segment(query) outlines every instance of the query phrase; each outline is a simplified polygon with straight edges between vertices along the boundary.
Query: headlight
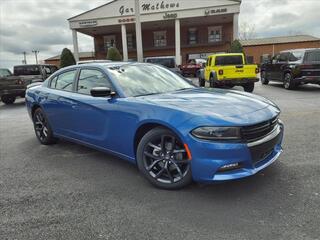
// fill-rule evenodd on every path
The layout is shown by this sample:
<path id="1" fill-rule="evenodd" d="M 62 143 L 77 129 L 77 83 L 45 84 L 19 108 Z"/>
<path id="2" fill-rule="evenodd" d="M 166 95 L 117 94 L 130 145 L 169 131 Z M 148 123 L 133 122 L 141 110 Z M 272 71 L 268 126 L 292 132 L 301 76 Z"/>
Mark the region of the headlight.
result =
<path id="1" fill-rule="evenodd" d="M 193 136 L 201 139 L 214 140 L 236 140 L 241 139 L 240 130 L 240 128 L 236 127 L 201 127 L 194 129 L 191 133 Z"/>

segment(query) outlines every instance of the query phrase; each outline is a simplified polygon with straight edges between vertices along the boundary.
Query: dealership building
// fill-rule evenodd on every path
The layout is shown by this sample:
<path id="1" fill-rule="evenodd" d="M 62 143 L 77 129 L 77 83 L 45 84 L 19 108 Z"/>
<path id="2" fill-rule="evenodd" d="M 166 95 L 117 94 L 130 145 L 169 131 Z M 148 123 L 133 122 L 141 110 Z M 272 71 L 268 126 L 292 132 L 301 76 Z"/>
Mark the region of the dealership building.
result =
<path id="1" fill-rule="evenodd" d="M 75 59 L 79 61 L 78 37 L 78 33 L 82 33 L 93 37 L 94 41 L 94 49 L 95 59 L 105 59 L 108 47 L 114 46 L 119 49 L 125 61 L 129 59 L 141 59 L 141 56 L 145 57 L 160 56 L 175 56 L 177 64 L 181 64 L 192 58 L 203 58 L 212 53 L 228 51 L 231 43 L 238 35 L 238 21 L 241 1 L 233 0 L 144 0 L 137 1 L 131 0 L 115 0 L 106 4 L 68 19 L 72 33 Z M 139 6 L 139 15 L 134 14 L 137 6 Z M 136 22 L 136 15 L 138 18 Z"/>

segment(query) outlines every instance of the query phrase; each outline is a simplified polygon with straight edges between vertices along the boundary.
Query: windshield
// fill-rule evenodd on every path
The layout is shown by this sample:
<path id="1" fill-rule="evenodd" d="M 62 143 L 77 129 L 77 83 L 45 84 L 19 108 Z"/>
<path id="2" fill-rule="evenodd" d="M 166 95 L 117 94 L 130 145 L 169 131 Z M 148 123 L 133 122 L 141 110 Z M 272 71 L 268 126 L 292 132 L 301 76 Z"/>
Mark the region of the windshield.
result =
<path id="1" fill-rule="evenodd" d="M 0 77 L 7 77 L 12 75 L 10 71 L 7 69 L 0 69 Z"/>
<path id="2" fill-rule="evenodd" d="M 108 67 L 109 71 L 112 76 L 118 83 L 124 92 L 126 96 L 130 97 L 135 96 L 139 96 L 164 93 L 191 88 L 195 87 L 189 83 L 183 78 L 167 69 L 160 66 L 147 64 L 127 64 L 127 65 L 112 67 Z"/>

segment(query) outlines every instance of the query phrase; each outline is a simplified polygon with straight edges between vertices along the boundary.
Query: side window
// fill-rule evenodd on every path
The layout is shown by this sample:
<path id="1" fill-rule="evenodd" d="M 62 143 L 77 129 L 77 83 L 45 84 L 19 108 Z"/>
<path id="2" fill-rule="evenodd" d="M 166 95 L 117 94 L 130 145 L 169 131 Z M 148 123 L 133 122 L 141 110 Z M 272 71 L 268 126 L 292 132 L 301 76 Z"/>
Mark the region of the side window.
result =
<path id="1" fill-rule="evenodd" d="M 57 76 L 55 87 L 53 87 L 54 88 L 58 90 L 71 91 L 72 91 L 73 87 L 73 84 L 74 80 L 77 70 L 73 70 L 71 71 L 65 72 Z M 52 83 L 51 82 L 51 87 L 52 87 Z"/>
<path id="2" fill-rule="evenodd" d="M 281 53 L 279 58 L 279 62 L 287 62 L 288 60 L 288 53 L 286 52 L 282 52 L 284 53 Z"/>
<path id="3" fill-rule="evenodd" d="M 81 70 L 78 82 L 77 91 L 79 93 L 90 95 L 90 90 L 95 87 L 106 87 L 111 88 L 111 84 L 107 78 L 101 71 L 93 69 L 85 69 Z"/>

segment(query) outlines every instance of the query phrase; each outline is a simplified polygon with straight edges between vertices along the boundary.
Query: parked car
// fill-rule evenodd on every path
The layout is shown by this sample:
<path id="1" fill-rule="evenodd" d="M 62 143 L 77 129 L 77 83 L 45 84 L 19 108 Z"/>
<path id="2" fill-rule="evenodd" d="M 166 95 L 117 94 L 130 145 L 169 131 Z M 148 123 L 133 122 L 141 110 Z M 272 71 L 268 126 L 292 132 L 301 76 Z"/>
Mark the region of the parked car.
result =
<path id="1" fill-rule="evenodd" d="M 283 125 L 279 119 L 280 110 L 274 103 L 262 97 L 230 90 L 197 88 L 190 84 L 181 76 L 161 66 L 144 63 L 130 63 L 121 62 L 114 63 L 79 65 L 61 69 L 40 85 L 30 87 L 26 94 L 26 105 L 34 126 L 35 133 L 40 143 L 47 145 L 54 143 L 61 138 L 111 153 L 137 165 L 142 174 L 155 186 L 167 189 L 174 189 L 186 186 L 193 180 L 199 182 L 210 182 L 236 179 L 252 175 L 268 166 L 276 160 L 282 151 Z"/>
<path id="2" fill-rule="evenodd" d="M 180 69 L 179 68 L 176 63 L 176 58 L 173 56 L 162 56 L 160 57 L 146 57 L 144 60 L 144 62 L 149 63 L 161 65 L 166 67 L 172 71 L 177 73 L 181 73 Z"/>
<path id="3" fill-rule="evenodd" d="M 238 86 L 242 86 L 246 92 L 253 92 L 255 82 L 260 81 L 257 77 L 259 70 L 257 65 L 253 64 L 246 64 L 244 54 L 240 53 L 224 53 L 220 54 L 216 54 L 209 56 L 207 60 L 205 69 L 200 70 L 199 85 L 201 86 L 205 86 L 205 81 L 209 82 L 210 87 L 217 87 L 224 86 L 229 87 Z"/>
<path id="4" fill-rule="evenodd" d="M 278 81 L 283 83 L 284 88 L 289 90 L 294 89 L 298 86 L 304 84 L 320 84 L 320 49 L 318 48 L 316 49 L 298 49 L 283 51 L 276 55 L 271 59 L 265 63 L 261 64 L 261 83 L 267 85 L 271 81 Z"/>
<path id="5" fill-rule="evenodd" d="M 195 77 L 199 77 L 201 67 L 202 69 L 207 61 L 204 59 L 192 59 L 188 61 L 187 64 L 181 65 L 180 68 L 182 76 L 191 75 Z"/>
<path id="6" fill-rule="evenodd" d="M 17 97 L 24 97 L 27 86 L 32 83 L 42 81 L 44 80 L 57 70 L 57 67 L 50 65 L 23 65 L 19 66 L 14 66 L 14 71 L 13 76 L 10 71 L 6 69 L 1 70 L 2 73 L 0 77 L 0 93 L 1 101 L 6 104 L 10 104 L 14 103 Z"/>

